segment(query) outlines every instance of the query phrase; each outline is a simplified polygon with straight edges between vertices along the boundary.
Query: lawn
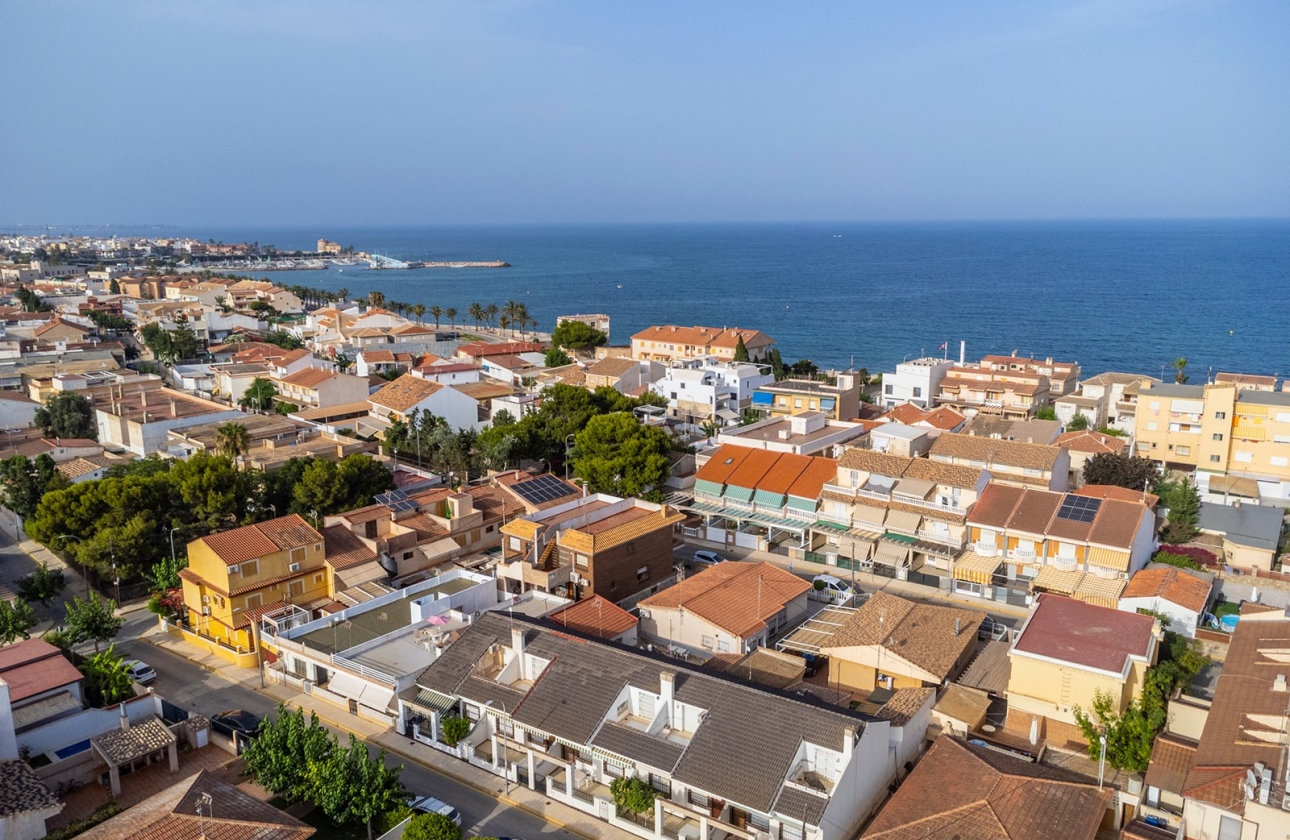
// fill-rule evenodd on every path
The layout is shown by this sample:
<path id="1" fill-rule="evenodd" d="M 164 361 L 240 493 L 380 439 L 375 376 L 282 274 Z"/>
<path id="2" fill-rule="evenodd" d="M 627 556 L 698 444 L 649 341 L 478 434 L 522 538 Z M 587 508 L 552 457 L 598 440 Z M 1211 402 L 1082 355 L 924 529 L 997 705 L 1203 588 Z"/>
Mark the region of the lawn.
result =
<path id="1" fill-rule="evenodd" d="M 1213 610 L 1215 617 L 1220 619 L 1224 616 L 1230 614 L 1238 614 L 1240 610 L 1240 603 L 1225 601 L 1216 605 Z"/>

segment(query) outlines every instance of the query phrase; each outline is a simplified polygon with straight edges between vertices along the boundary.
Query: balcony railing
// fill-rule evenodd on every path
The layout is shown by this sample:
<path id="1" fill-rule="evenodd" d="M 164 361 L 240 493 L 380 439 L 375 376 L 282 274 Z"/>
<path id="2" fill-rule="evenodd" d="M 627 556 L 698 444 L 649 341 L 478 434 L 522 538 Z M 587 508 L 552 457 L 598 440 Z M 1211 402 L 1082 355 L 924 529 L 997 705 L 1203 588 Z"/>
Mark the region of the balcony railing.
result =
<path id="1" fill-rule="evenodd" d="M 1032 561 L 1036 559 L 1037 553 L 1033 547 L 1028 547 L 1018 546 L 1009 550 L 1008 556 L 1021 560 L 1027 560 Z"/>
<path id="2" fill-rule="evenodd" d="M 1057 569 L 1063 571 L 1075 571 L 1079 561 L 1075 558 L 1071 558 L 1057 556 L 1048 558 L 1048 564 Z"/>
<path id="3" fill-rule="evenodd" d="M 990 541 L 978 541 L 971 546 L 975 552 L 980 555 L 986 557 L 998 556 L 999 550 L 997 543 Z"/>
<path id="4" fill-rule="evenodd" d="M 836 513 L 825 510 L 819 510 L 816 515 L 820 518 L 827 521 L 850 525 L 851 521 L 851 516 L 849 512 L 845 513 Z"/>
<path id="5" fill-rule="evenodd" d="M 964 544 L 964 538 L 955 536 L 952 534 L 940 532 L 936 532 L 920 529 L 915 533 L 918 538 L 953 547 L 961 548 Z"/>

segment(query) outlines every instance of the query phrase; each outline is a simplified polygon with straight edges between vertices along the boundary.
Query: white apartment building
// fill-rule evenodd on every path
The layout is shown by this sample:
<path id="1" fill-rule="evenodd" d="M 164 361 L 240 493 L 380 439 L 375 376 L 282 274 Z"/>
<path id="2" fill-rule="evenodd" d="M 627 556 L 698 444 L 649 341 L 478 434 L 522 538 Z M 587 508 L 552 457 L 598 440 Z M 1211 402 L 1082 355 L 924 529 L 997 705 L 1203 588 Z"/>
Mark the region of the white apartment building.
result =
<path id="1" fill-rule="evenodd" d="M 905 402 L 911 402 L 923 408 L 933 407 L 933 401 L 948 371 L 956 364 L 951 360 L 933 357 L 924 357 L 899 363 L 894 373 L 884 373 L 882 381 L 882 406 L 888 409 Z"/>
<path id="2" fill-rule="evenodd" d="M 680 361 L 667 368 L 662 379 L 650 385 L 650 389 L 668 400 L 668 415 L 696 425 L 715 420 L 723 425 L 737 425 L 744 408 L 750 406 L 753 392 L 758 388 L 774 382 L 773 374 L 768 366 L 762 365 L 721 361 L 712 356 L 699 359 Z"/>

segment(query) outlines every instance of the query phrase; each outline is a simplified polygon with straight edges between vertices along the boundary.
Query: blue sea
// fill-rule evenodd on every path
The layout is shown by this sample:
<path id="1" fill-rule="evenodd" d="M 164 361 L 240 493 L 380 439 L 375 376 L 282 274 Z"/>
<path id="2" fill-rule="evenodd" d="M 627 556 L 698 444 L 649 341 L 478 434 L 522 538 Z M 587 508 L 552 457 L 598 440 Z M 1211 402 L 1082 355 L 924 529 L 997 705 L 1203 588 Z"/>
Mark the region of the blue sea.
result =
<path id="1" fill-rule="evenodd" d="M 654 323 L 755 327 L 776 338 L 785 359 L 809 358 L 824 367 L 863 366 L 875 372 L 946 345 L 952 358 L 965 340 L 968 359 L 1008 352 L 1080 362 L 1086 377 L 1108 369 L 1158 375 L 1178 357 L 1187 357 L 1193 383 L 1212 370 L 1290 375 L 1290 220 L 1110 222 L 572 226 L 182 230 L 185 235 L 312 250 L 318 237 L 405 260 L 505 260 L 508 269 L 336 270 L 274 273 L 278 282 L 347 290 L 354 297 L 379 288 L 388 299 L 457 308 L 459 324 L 470 304 L 520 300 L 548 331 L 559 314 L 604 312 L 612 317 L 612 341 L 625 344 L 632 333 Z"/>

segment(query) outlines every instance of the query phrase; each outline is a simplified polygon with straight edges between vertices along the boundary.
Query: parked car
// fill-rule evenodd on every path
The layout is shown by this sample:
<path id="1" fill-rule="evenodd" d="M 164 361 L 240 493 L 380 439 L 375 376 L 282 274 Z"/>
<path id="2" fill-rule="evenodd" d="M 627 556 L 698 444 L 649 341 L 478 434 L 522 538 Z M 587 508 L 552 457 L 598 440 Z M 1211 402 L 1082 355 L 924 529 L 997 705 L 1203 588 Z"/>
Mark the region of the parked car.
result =
<path id="1" fill-rule="evenodd" d="M 832 575 L 820 574 L 813 577 L 813 592 L 809 595 L 812 599 L 833 604 L 845 604 L 851 601 L 855 596 L 855 591 L 849 584 Z"/>
<path id="2" fill-rule="evenodd" d="M 978 633 L 978 639 L 985 640 L 1005 641 L 1009 639 L 1010 632 L 1010 628 L 1006 625 L 992 618 L 987 617 L 980 626 Z"/>
<path id="3" fill-rule="evenodd" d="M 235 733 L 244 738 L 254 738 L 258 733 L 261 723 L 261 719 L 255 715 L 244 710 L 236 709 L 220 712 L 210 717 L 211 727 L 215 732 L 231 737 Z"/>
<path id="4" fill-rule="evenodd" d="M 691 566 L 702 566 L 709 567 L 723 562 L 725 558 L 713 551 L 707 550 L 698 550 L 694 552 L 691 562 Z"/>
<path id="5" fill-rule="evenodd" d="M 430 814 L 438 814 L 448 817 L 458 826 L 462 826 L 462 818 L 460 812 L 454 807 L 436 798 L 428 796 L 416 797 L 409 803 L 409 807 L 415 812 Z"/>
<path id="6" fill-rule="evenodd" d="M 157 676 L 155 670 L 150 666 L 140 660 L 131 660 L 124 663 L 126 671 L 132 681 L 145 685 L 155 680 Z"/>

